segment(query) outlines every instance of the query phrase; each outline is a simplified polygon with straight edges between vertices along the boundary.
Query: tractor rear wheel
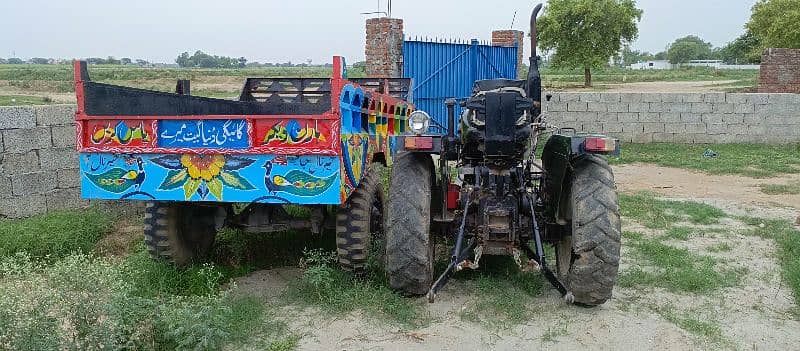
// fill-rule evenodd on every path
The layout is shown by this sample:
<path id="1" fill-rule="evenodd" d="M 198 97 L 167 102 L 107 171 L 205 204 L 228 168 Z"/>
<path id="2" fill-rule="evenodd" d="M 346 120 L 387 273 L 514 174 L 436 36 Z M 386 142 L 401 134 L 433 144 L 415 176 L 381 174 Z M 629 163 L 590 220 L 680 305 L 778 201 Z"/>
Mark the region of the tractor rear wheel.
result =
<path id="1" fill-rule="evenodd" d="M 224 218 L 224 210 L 215 206 L 204 206 L 190 203 L 172 202 L 147 202 L 145 212 L 144 227 L 145 245 L 152 259 L 167 261 L 181 267 L 205 260 L 214 242 L 219 222 Z"/>
<path id="2" fill-rule="evenodd" d="M 567 236 L 557 243 L 556 248 L 558 274 L 572 294 L 576 303 L 591 306 L 603 304 L 611 297 L 613 288 L 616 282 L 620 257 L 621 229 L 618 200 L 615 188 L 613 172 L 605 157 L 595 155 L 586 155 L 574 162 L 569 196 L 571 204 L 571 236 Z"/>
<path id="3" fill-rule="evenodd" d="M 337 209 L 336 222 L 336 240 L 338 259 L 341 267 L 358 275 L 366 274 L 369 260 L 374 259 L 378 264 L 382 264 L 385 256 L 385 231 L 384 227 L 385 197 L 381 180 L 382 166 L 374 163 L 358 186 L 351 194 L 345 203 Z"/>
<path id="4" fill-rule="evenodd" d="M 422 295 L 427 293 L 433 281 L 434 243 L 430 234 L 431 220 L 431 194 L 433 183 L 433 162 L 429 154 L 402 153 L 395 158 L 390 181 L 387 230 L 387 270 L 391 287 L 408 295 Z"/>

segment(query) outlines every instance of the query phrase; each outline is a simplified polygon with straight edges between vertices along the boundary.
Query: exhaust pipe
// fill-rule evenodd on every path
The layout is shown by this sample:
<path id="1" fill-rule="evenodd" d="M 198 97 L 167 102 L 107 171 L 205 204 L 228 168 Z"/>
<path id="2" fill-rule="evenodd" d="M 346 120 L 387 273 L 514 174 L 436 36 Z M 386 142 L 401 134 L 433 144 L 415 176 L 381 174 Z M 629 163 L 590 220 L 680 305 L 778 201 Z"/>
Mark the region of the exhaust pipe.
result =
<path id="1" fill-rule="evenodd" d="M 537 17 L 543 6 L 541 3 L 533 9 L 530 22 L 530 31 L 531 53 L 529 60 L 529 70 L 527 78 L 527 83 L 526 92 L 529 98 L 533 100 L 531 111 L 533 118 L 536 119 L 541 113 L 542 94 L 541 79 L 538 63 L 539 62 L 539 58 L 537 54 L 538 38 L 538 33 L 536 25 Z"/>

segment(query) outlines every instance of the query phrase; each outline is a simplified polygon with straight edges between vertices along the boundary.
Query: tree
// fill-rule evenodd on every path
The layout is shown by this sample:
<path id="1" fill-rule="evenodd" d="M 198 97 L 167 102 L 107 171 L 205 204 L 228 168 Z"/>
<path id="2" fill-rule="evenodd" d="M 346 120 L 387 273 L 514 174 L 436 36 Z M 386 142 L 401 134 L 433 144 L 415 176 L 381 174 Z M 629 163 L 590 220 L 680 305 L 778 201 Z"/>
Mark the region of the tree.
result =
<path id="1" fill-rule="evenodd" d="M 627 46 L 622 50 L 620 55 L 621 63 L 625 66 L 629 66 L 629 65 L 645 61 L 649 61 L 654 59 L 654 55 L 653 55 L 648 52 L 643 52 L 632 50 Z"/>
<path id="2" fill-rule="evenodd" d="M 132 60 L 129 58 L 121 58 L 120 61 L 120 63 L 124 65 L 128 65 L 132 64 Z"/>
<path id="3" fill-rule="evenodd" d="M 590 87 L 592 83 L 591 69 L 602 67 L 627 44 L 636 39 L 638 35 L 638 23 L 641 19 L 642 11 L 636 7 L 635 0 L 550 0 L 544 14 L 539 20 L 540 45 L 544 51 L 554 51 L 551 60 L 553 67 L 584 68 L 585 87 Z"/>
<path id="4" fill-rule="evenodd" d="M 738 38 L 722 47 L 719 51 L 719 58 L 729 64 L 749 64 L 760 63 L 762 47 L 759 39 L 750 32 L 748 31 Z"/>
<path id="5" fill-rule="evenodd" d="M 48 64 L 49 62 L 50 61 L 46 58 L 36 57 L 29 59 L 29 63 L 34 64 Z"/>
<path id="6" fill-rule="evenodd" d="M 673 64 L 687 63 L 692 60 L 710 59 L 712 56 L 712 44 L 705 42 L 700 38 L 696 36 L 691 35 L 686 37 L 680 38 L 670 45 L 667 51 L 667 59 Z"/>
<path id="7" fill-rule="evenodd" d="M 753 6 L 751 18 L 746 27 L 760 42 L 766 48 L 800 48 L 800 4 L 800 0 L 761 0 Z"/>
<path id="8" fill-rule="evenodd" d="M 206 53 L 198 50 L 190 56 L 188 52 L 183 52 L 177 57 L 175 62 L 182 67 L 192 67 L 215 68 L 231 68 L 242 67 L 246 64 L 246 60 L 243 56 L 237 59 L 229 57 L 212 55 Z"/>
<path id="9" fill-rule="evenodd" d="M 24 64 L 24 61 L 22 59 L 16 58 L 9 58 L 7 61 L 8 64 Z"/>

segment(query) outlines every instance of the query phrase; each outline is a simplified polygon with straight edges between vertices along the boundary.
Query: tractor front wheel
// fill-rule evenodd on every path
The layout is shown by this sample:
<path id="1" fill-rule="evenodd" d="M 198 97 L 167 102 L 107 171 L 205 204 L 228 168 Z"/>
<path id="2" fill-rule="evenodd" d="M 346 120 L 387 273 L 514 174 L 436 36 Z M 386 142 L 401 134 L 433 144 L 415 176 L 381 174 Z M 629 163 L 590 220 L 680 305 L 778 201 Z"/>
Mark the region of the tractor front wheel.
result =
<path id="1" fill-rule="evenodd" d="M 407 295 L 422 295 L 427 293 L 433 281 L 434 243 L 430 234 L 431 220 L 431 194 L 433 183 L 433 162 L 429 154 L 402 153 L 395 158 L 390 179 L 387 231 L 387 270 L 391 287 Z"/>
<path id="2" fill-rule="evenodd" d="M 572 225 L 571 235 L 566 236 L 556 244 L 557 267 L 560 278 L 572 293 L 576 303 L 591 306 L 603 304 L 611 297 L 613 288 L 616 282 L 620 257 L 621 229 L 618 200 L 615 188 L 613 172 L 604 157 L 596 155 L 585 155 L 575 162 L 569 197 L 571 202 L 570 211 Z"/>
<path id="3" fill-rule="evenodd" d="M 189 203 L 173 202 L 147 202 L 145 211 L 144 228 L 145 244 L 149 253 L 152 258 L 169 262 L 181 267 L 205 260 L 214 242 L 219 223 L 224 217 L 224 209 L 216 206 L 206 206 Z"/>

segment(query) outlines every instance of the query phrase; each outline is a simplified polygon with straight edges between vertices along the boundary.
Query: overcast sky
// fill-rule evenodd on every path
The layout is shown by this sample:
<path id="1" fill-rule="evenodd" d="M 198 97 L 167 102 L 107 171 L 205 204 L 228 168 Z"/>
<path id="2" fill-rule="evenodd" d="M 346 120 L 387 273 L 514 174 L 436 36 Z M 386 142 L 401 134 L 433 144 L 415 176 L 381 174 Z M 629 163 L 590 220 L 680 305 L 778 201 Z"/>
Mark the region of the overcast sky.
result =
<path id="1" fill-rule="evenodd" d="M 364 60 L 364 19 L 371 17 L 360 12 L 378 11 L 378 0 L 353 0 L 341 1 L 307 0 L 280 1 L 266 0 L 131 0 L 127 1 L 107 0 L 51 1 L 43 0 L 0 0 L 0 57 L 15 56 L 26 59 L 32 57 L 76 58 L 113 56 L 145 59 L 151 61 L 172 63 L 180 52 L 200 49 L 209 53 L 228 56 L 246 56 L 250 61 L 271 62 L 302 62 L 310 58 L 314 63 L 329 62 L 334 54 L 345 55 L 349 62 Z M 757 0 L 637 0 L 638 6 L 644 10 L 639 38 L 633 45 L 634 49 L 658 52 L 676 38 L 691 34 L 698 35 L 716 46 L 721 46 L 742 34 L 752 6 Z M 490 40 L 492 30 L 510 28 L 515 11 L 518 15 L 512 28 L 527 31 L 527 20 L 534 2 L 513 0 L 393 0 L 392 17 L 404 18 L 406 35 L 450 38 Z M 383 11 L 387 0 L 381 0 Z"/>

